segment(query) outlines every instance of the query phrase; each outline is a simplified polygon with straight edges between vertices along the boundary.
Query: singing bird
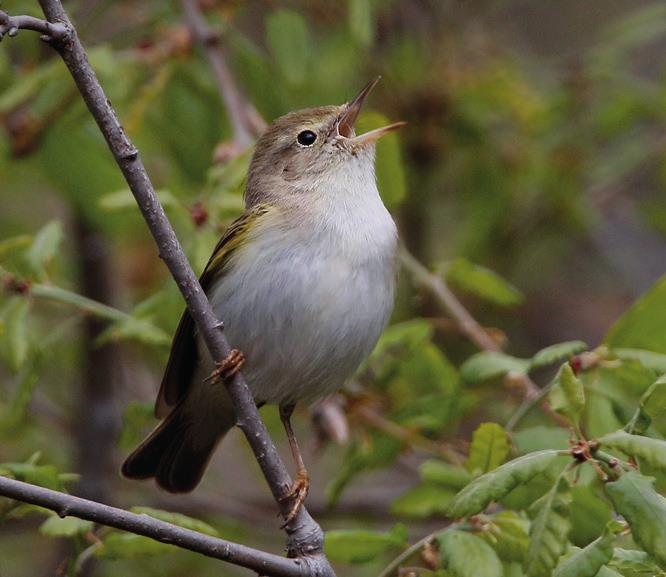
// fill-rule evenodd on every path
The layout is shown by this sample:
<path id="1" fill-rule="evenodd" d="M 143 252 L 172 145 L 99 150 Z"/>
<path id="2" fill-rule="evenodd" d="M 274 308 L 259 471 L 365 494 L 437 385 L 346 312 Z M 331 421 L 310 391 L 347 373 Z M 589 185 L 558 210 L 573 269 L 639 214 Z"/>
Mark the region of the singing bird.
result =
<path id="1" fill-rule="evenodd" d="M 234 408 L 224 386 L 210 381 L 231 376 L 240 367 L 257 404 L 277 404 L 299 472 L 291 492 L 295 500 L 288 519 L 292 519 L 308 491 L 309 478 L 289 421 L 297 401 L 313 402 L 338 390 L 372 351 L 391 314 L 394 298 L 397 238 L 395 223 L 382 202 L 376 184 L 374 164 L 376 140 L 405 123 L 396 123 L 356 136 L 354 127 L 364 101 L 379 79 L 371 81 L 353 100 L 340 106 L 325 106 L 292 112 L 275 120 L 258 141 L 250 164 L 245 195 L 246 211 L 228 228 L 217 245 L 201 277 L 201 283 L 234 351 L 228 358 L 216 366 L 186 310 L 177 328 L 155 408 L 156 416 L 164 419 L 125 461 L 121 472 L 130 479 L 154 478 L 161 488 L 177 494 L 195 489 L 219 441 L 235 424 Z"/>

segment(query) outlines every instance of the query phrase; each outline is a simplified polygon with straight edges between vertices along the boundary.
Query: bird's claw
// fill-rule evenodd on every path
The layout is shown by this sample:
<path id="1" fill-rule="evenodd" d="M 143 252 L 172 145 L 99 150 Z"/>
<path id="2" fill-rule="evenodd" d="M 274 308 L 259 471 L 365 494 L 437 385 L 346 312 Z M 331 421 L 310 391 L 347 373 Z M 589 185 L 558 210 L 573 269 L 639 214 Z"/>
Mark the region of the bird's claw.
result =
<path id="1" fill-rule="evenodd" d="M 310 480 L 307 470 L 303 469 L 298 472 L 297 476 L 292 485 L 289 492 L 285 498 L 293 499 L 293 503 L 282 527 L 283 528 L 293 521 L 304 501 L 309 491 Z"/>
<path id="2" fill-rule="evenodd" d="M 245 362 L 245 357 L 241 351 L 237 349 L 232 349 L 227 357 L 220 362 L 216 364 L 216 369 L 204 381 L 215 383 L 221 380 L 224 381 L 230 378 L 234 375 L 241 369 Z"/>

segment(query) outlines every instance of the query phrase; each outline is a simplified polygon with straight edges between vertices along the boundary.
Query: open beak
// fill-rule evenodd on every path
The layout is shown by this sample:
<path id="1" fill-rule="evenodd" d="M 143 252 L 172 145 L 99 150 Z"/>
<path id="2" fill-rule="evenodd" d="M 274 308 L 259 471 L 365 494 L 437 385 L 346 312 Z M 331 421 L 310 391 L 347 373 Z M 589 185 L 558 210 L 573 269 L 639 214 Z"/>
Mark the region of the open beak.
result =
<path id="1" fill-rule="evenodd" d="M 407 124 L 403 121 L 394 123 L 384 127 L 379 128 L 358 136 L 355 135 L 354 128 L 364 102 L 366 98 L 382 77 L 378 76 L 367 84 L 352 101 L 347 104 L 345 111 L 339 120 L 337 126 L 338 134 L 351 140 L 354 145 L 363 145 L 375 141 L 385 134 Z"/>

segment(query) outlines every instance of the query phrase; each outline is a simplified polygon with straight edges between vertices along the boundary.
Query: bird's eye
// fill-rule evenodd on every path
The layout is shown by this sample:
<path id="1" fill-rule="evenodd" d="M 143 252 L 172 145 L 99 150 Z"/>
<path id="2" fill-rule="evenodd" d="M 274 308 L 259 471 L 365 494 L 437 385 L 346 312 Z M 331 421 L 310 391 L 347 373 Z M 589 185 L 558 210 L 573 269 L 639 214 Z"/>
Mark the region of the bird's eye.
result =
<path id="1" fill-rule="evenodd" d="M 304 130 L 298 134 L 297 138 L 297 142 L 303 146 L 312 146 L 317 139 L 317 135 L 313 131 L 309 130 Z"/>

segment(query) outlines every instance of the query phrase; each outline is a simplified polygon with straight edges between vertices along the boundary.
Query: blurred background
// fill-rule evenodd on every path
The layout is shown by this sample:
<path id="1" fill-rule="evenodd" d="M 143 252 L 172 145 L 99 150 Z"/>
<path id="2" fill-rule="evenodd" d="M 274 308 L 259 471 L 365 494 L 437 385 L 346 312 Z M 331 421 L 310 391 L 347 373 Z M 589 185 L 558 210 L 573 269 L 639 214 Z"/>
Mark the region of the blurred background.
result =
<path id="1" fill-rule="evenodd" d="M 219 35 L 218 52 L 243 98 L 244 128 L 234 125 L 208 60 L 177 2 L 73 0 L 65 2 L 100 80 L 141 155 L 197 273 L 201 271 L 221 231 L 241 212 L 243 185 L 253 139 L 265 122 L 296 108 L 345 102 L 375 75 L 383 76 L 361 121 L 367 126 L 404 119 L 408 126 L 380 143 L 377 162 L 380 191 L 399 225 L 404 244 L 421 263 L 440 274 L 499 347 L 518 357 L 528 357 L 549 344 L 576 339 L 596 347 L 619 315 L 666 271 L 666 5 L 658 0 L 494 0 L 202 1 L 190 3 Z M 153 424 L 152 405 L 182 304 L 120 174 L 59 57 L 33 33 L 23 32 L 0 45 L 0 438 L 0 461 L 16 476 L 123 507 L 146 506 L 204 520 L 221 536 L 280 552 L 283 542 L 275 507 L 248 449 L 236 432 L 222 444 L 202 485 L 191 495 L 175 497 L 118 476 L 119 462 Z M 325 529 L 362 528 L 386 531 L 380 556 L 353 570 L 357 576 L 374 575 L 390 557 L 390 545 L 417 538 L 441 523 L 441 492 L 420 486 L 418 464 L 433 454 L 464 451 L 472 431 L 481 420 L 506 421 L 521 401 L 521 394 L 496 384 L 467 387 L 457 367 L 477 350 L 431 295 L 403 271 L 392 329 L 344 395 L 313 411 L 302 408 L 296 419 L 314 484 L 307 505 Z M 211 560 L 117 532 L 102 532 L 100 549 L 85 525 L 51 528 L 30 507 L 17 511 L 0 506 L 10 521 L 0 526 L 0 575 L 182 575 L 247 574 Z M 3 1 L 7 13 L 40 15 L 36 1 Z M 285 457 L 289 454 L 274 410 L 261 410 Z M 343 569 L 354 553 L 330 552 Z M 547 418 L 537 412 L 530 417 L 537 427 Z"/>

